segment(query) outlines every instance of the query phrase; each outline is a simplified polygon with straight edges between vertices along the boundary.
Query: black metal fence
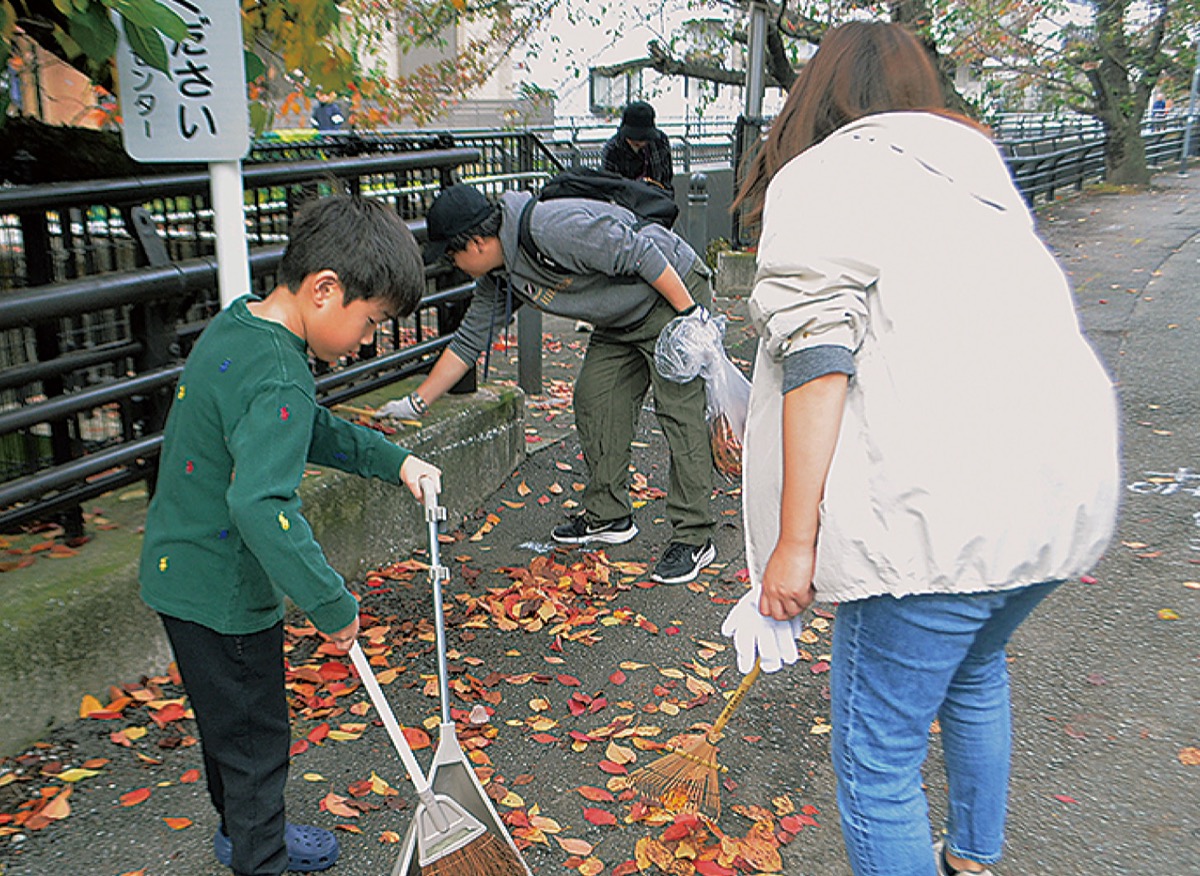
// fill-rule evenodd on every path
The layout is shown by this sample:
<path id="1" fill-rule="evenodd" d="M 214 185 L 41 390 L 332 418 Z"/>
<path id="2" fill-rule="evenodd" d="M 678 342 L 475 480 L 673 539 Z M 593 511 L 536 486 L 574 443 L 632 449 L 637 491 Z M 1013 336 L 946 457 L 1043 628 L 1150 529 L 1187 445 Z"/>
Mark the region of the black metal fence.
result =
<path id="1" fill-rule="evenodd" d="M 80 502 L 151 475 L 172 388 L 192 343 L 220 305 L 216 287 L 215 241 L 207 173 L 186 173 L 149 178 L 0 189 L 0 530 L 61 513 L 68 533 L 81 530 Z M 313 194 L 339 186 L 390 202 L 423 240 L 425 212 L 437 190 L 455 178 L 467 179 L 490 193 L 539 183 L 565 165 L 597 166 L 602 140 L 586 141 L 578 134 L 545 143 L 531 132 L 463 132 L 425 135 L 324 135 L 299 142 L 259 142 L 244 170 L 246 219 L 253 291 L 269 292 L 293 211 Z M 355 362 L 317 370 L 321 401 L 331 405 L 428 368 L 458 321 L 470 287 L 442 268 L 428 275 L 429 290 L 416 315 L 382 327 L 376 340 Z M 1018 185 L 1031 204 L 1104 177 L 1104 144 L 1095 125 L 1041 121 L 1004 124 L 1000 144 Z M 1162 167 L 1180 160 L 1184 118 L 1157 118 L 1144 132 L 1148 161 Z M 733 137 L 708 132 L 674 142 L 711 163 L 731 162 Z"/>
<path id="2" fill-rule="evenodd" d="M 173 386 L 193 341 L 219 307 L 208 175 L 191 173 L 142 179 L 1 189 L 3 290 L 0 294 L 0 530 L 59 515 L 69 535 L 82 529 L 81 502 L 151 475 Z M 392 203 L 419 239 L 424 237 L 424 214 L 434 194 L 457 174 L 487 167 L 479 148 L 395 150 L 378 155 L 253 165 L 245 167 L 246 222 L 253 290 L 262 293 L 272 288 L 290 217 L 302 202 L 327 189 L 343 188 Z M 429 272 L 427 293 L 414 316 L 386 324 L 356 360 L 331 369 L 316 366 L 319 398 L 332 405 L 429 367 L 457 323 L 471 287 L 443 268 Z M 495 178 L 520 181 L 519 167 L 507 166 Z"/>

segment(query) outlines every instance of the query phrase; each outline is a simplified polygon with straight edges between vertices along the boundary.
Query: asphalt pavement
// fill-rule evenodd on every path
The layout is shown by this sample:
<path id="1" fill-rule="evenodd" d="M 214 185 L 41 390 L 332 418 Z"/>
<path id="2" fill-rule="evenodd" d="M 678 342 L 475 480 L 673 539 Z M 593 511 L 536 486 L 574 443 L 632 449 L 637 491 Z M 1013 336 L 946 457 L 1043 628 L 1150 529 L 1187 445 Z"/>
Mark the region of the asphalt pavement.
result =
<path id="1" fill-rule="evenodd" d="M 546 394 L 527 399 L 528 459 L 475 515 L 449 524 L 440 551 L 449 567 L 450 662 L 464 741 L 534 873 L 621 873 L 665 847 L 682 856 L 675 872 L 692 873 L 687 855 L 713 851 L 719 829 L 730 848 L 770 847 L 747 872 L 847 876 L 828 757 L 827 657 L 834 612 L 814 613 L 800 664 L 757 682 L 733 716 L 720 747 L 723 810 L 716 829 L 695 833 L 690 853 L 621 793 L 622 773 L 655 760 L 654 744 L 714 719 L 739 677 L 718 626 L 744 587 L 738 485 L 724 483 L 713 501 L 720 520 L 717 561 L 691 586 L 650 585 L 647 571 L 669 538 L 661 496 L 666 474 L 665 443 L 649 410 L 633 455 L 639 538 L 605 550 L 606 565 L 580 551 L 554 552 L 548 532 L 575 505 L 584 473 L 571 423 L 570 390 L 587 339 L 570 323 L 546 320 Z M 1200 705 L 1200 446 L 1195 425 L 1200 419 L 1200 175 L 1161 174 L 1148 191 L 1093 190 L 1040 210 L 1039 227 L 1073 278 L 1082 323 L 1116 379 L 1122 399 L 1126 493 L 1118 535 L 1093 574 L 1061 588 L 1018 633 L 1011 647 L 1015 739 L 1008 848 L 998 876 L 1200 873 Z M 209 846 L 216 820 L 194 771 L 202 768 L 192 723 L 169 704 L 181 694 L 164 669 L 161 679 L 130 679 L 125 691 L 91 692 L 106 706 L 121 692 L 131 698 L 110 718 L 80 718 L 0 769 L 0 873 L 4 876 L 223 874 Z M 338 829 L 344 852 L 333 873 L 355 876 L 390 874 L 413 811 L 413 794 L 363 694 L 299 627 L 290 635 L 296 746 L 288 792 L 289 818 Z M 394 670 L 385 689 L 402 721 L 417 728 L 436 720 L 431 613 L 420 551 L 380 575 L 358 583 L 380 668 Z M 732 353 L 748 370 L 752 345 L 739 301 L 724 301 Z M 935 819 L 944 813 L 944 781 L 934 732 L 926 780 Z M 775 839 L 754 833 L 769 817 Z"/>

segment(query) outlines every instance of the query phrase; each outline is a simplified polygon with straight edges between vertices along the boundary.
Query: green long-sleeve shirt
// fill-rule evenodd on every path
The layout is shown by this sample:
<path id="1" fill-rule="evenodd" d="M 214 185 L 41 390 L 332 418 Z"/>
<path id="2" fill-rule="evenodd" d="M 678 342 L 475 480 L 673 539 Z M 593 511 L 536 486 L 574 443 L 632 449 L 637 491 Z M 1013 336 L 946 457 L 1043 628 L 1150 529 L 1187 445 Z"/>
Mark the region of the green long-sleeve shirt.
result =
<path id="1" fill-rule="evenodd" d="M 140 568 L 141 597 L 156 611 L 228 634 L 246 634 L 266 629 L 283 618 L 285 594 L 324 632 L 335 632 L 352 623 L 358 605 L 339 574 L 329 565 L 303 514 L 297 490 L 308 462 L 395 483 L 408 452 L 375 431 L 344 421 L 317 404 L 304 341 L 281 325 L 252 316 L 243 297 L 215 317 L 199 339 L 185 365 L 166 426 L 155 495 L 149 507 Z"/>

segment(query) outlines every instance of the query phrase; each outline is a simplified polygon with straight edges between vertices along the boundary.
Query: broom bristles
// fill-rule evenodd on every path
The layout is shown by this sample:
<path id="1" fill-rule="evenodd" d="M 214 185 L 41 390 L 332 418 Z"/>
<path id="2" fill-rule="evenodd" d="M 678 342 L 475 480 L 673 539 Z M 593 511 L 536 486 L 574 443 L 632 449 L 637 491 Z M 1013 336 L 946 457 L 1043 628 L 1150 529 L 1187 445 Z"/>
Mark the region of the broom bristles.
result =
<path id="1" fill-rule="evenodd" d="M 436 859 L 421 867 L 421 876 L 527 876 L 528 871 L 515 849 L 508 843 L 490 832 L 485 832 L 476 839 L 458 849 Z"/>
<path id="2" fill-rule="evenodd" d="M 700 736 L 685 746 L 681 746 L 633 773 L 629 783 L 643 796 L 671 811 L 697 811 L 718 819 L 720 814 L 720 798 L 719 773 L 725 769 L 716 763 L 717 747 L 705 736 Z"/>

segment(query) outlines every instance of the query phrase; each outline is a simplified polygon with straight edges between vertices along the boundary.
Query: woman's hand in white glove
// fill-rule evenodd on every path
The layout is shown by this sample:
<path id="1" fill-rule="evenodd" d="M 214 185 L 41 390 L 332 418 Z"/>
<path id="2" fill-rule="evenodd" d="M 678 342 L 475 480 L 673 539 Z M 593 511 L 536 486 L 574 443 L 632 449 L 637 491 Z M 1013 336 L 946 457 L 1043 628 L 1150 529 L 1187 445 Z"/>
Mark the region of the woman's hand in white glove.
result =
<path id="1" fill-rule="evenodd" d="M 746 675 L 753 667 L 756 659 L 760 661 L 762 671 L 770 673 L 778 671 L 783 666 L 796 662 L 799 657 L 796 640 L 803 628 L 803 620 L 799 617 L 785 621 L 779 621 L 761 614 L 759 607 L 762 591 L 756 586 L 743 596 L 729 613 L 721 628 L 722 635 L 733 639 L 737 656 L 739 671 Z"/>
<path id="2" fill-rule="evenodd" d="M 743 674 L 751 670 L 757 654 L 764 672 L 774 672 L 798 659 L 796 639 L 803 630 L 802 614 L 813 602 L 815 593 L 812 583 L 816 546 L 796 545 L 780 541 L 776 546 L 765 568 L 761 585 L 753 588 L 731 610 L 722 627 L 722 634 L 733 639 L 737 653 L 739 669 Z"/>

